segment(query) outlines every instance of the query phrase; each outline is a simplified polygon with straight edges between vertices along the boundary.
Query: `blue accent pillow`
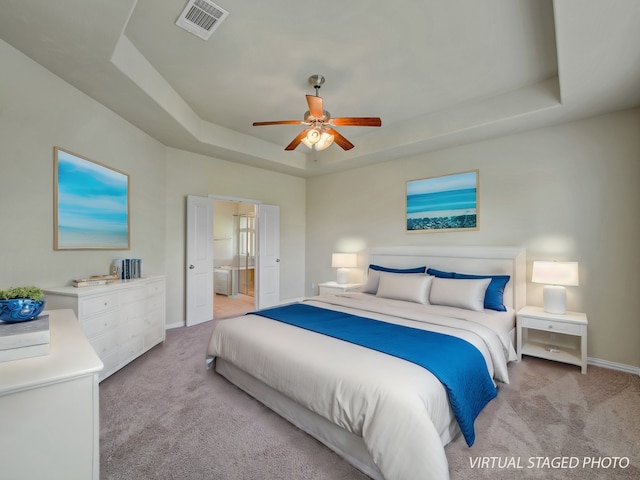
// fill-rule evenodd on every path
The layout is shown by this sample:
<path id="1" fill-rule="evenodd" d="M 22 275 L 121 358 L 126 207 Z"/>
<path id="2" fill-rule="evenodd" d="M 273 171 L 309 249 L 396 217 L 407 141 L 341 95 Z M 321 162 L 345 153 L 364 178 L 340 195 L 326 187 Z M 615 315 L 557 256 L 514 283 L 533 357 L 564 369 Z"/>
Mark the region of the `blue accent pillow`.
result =
<path id="1" fill-rule="evenodd" d="M 455 273 L 453 278 L 458 279 L 483 279 L 490 278 L 491 280 L 485 292 L 484 307 L 486 309 L 490 309 L 498 311 L 505 311 L 507 310 L 503 303 L 504 288 L 510 279 L 510 275 L 478 275 Z"/>
<path id="2" fill-rule="evenodd" d="M 437 270 L 432 268 L 428 268 L 426 272 L 429 276 L 430 275 L 441 278 L 455 278 L 455 273 L 453 272 L 448 272 Z"/>
<path id="3" fill-rule="evenodd" d="M 425 273 L 426 266 L 417 267 L 405 269 L 399 269 L 384 267 L 376 265 L 370 264 L 369 268 L 373 270 L 388 272 L 393 273 Z"/>

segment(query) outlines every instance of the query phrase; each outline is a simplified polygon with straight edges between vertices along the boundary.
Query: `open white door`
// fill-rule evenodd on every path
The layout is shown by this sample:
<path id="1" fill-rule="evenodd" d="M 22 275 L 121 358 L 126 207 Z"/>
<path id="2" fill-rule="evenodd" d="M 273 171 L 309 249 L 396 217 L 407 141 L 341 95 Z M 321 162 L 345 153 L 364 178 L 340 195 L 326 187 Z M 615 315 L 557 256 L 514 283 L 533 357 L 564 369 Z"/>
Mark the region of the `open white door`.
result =
<path id="1" fill-rule="evenodd" d="M 267 308 L 279 304 L 280 300 L 279 286 L 280 278 L 280 206 L 261 204 L 258 207 L 258 217 L 257 228 L 258 232 L 257 259 L 257 266 L 258 270 L 257 281 L 258 309 Z"/>
<path id="2" fill-rule="evenodd" d="M 189 195 L 187 199 L 186 271 L 186 325 L 190 326 L 213 319 L 214 313 L 213 297 L 214 299 L 213 274 L 214 270 L 213 259 L 213 199 Z"/>

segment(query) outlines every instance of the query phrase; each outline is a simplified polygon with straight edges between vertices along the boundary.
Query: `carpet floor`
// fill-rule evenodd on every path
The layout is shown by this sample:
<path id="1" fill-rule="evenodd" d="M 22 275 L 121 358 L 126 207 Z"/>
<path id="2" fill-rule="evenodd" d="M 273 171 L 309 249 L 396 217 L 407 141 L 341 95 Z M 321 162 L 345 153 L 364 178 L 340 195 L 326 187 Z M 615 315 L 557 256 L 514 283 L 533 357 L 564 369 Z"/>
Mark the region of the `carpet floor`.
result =
<path id="1" fill-rule="evenodd" d="M 368 478 L 328 449 L 205 367 L 205 353 L 213 322 L 169 330 L 164 344 L 157 346 L 100 384 L 100 448 L 101 480 L 364 480 Z M 452 479 L 579 479 L 640 478 L 640 376 L 590 366 L 586 376 L 577 367 L 526 357 L 523 362 L 510 365 L 511 384 L 499 386 L 499 395 L 485 408 L 476 421 L 476 442 L 470 449 L 460 437 L 446 447 Z"/>

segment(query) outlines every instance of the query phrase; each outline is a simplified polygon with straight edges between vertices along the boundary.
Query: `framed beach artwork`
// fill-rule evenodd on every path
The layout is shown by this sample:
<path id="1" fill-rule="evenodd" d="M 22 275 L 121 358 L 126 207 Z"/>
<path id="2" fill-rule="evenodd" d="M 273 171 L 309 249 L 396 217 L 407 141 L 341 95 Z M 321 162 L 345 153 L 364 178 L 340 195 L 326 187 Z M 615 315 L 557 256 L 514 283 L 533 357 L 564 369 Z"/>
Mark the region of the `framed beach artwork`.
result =
<path id="1" fill-rule="evenodd" d="M 407 182 L 406 193 L 406 227 L 408 232 L 444 232 L 470 230 L 477 230 L 479 226 L 479 210 L 478 193 L 479 173 L 478 169 L 454 174 L 411 181 Z"/>
<path id="2" fill-rule="evenodd" d="M 55 146 L 54 153 L 54 250 L 126 250 L 130 248 L 130 216 L 129 193 L 129 175 Z"/>

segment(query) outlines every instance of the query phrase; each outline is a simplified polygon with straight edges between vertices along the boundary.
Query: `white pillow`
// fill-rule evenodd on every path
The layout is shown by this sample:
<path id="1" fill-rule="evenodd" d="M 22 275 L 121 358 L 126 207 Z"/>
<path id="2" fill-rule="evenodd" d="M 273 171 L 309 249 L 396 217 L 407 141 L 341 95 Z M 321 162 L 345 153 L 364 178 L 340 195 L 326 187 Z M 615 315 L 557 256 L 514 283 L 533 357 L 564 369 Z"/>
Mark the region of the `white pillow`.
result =
<path id="1" fill-rule="evenodd" d="M 484 310 L 484 299 L 486 290 L 491 280 L 490 278 L 484 279 L 456 279 L 433 277 L 429 300 L 431 304 L 449 306 L 461 308 L 469 310 L 480 311 Z"/>
<path id="2" fill-rule="evenodd" d="M 422 273 L 401 271 L 395 272 L 387 272 L 383 270 L 377 270 L 369 267 L 367 279 L 362 291 L 365 293 L 376 294 L 377 290 L 378 290 L 380 274 L 383 273 L 393 273 L 399 275 L 425 276 L 424 270 Z"/>
<path id="3" fill-rule="evenodd" d="M 379 272 L 379 283 L 376 296 L 386 298 L 401 300 L 423 304 L 429 304 L 429 293 L 432 277 L 422 274 L 402 274 L 386 272 Z"/>

